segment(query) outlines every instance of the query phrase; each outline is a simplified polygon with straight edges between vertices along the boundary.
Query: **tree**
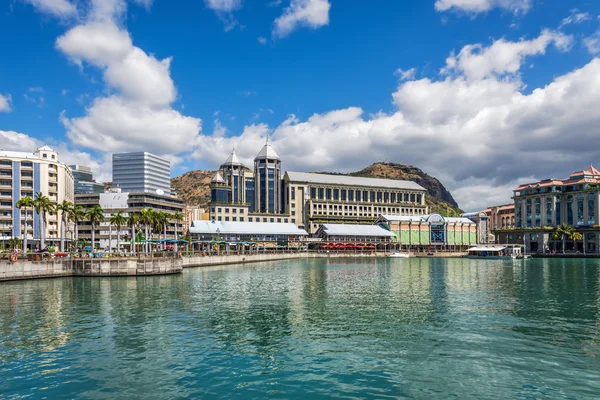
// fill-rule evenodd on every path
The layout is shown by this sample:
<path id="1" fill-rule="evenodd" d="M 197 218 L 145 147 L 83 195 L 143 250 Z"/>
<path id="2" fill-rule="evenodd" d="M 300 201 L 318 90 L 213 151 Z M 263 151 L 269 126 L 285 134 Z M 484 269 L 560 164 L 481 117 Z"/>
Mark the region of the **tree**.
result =
<path id="1" fill-rule="evenodd" d="M 154 231 L 158 232 L 159 236 L 159 241 L 161 237 L 161 232 L 165 232 L 166 234 L 166 215 L 164 212 L 158 211 L 157 212 L 153 212 L 152 217 L 152 231 Z M 162 244 L 161 247 L 162 249 Z"/>
<path id="2" fill-rule="evenodd" d="M 47 215 L 55 212 L 55 208 L 49 198 L 39 191 L 36 195 L 34 202 L 34 208 L 36 212 L 40 215 L 40 250 L 45 249 L 46 228 L 47 224 Z"/>
<path id="3" fill-rule="evenodd" d="M 23 232 L 23 252 L 25 253 L 27 252 L 28 232 L 28 211 L 27 213 L 28 208 L 33 208 L 35 204 L 33 198 L 29 196 L 26 196 L 16 202 L 15 206 L 20 210 L 24 209 L 25 217 L 23 223 L 24 227 Z"/>
<path id="4" fill-rule="evenodd" d="M 127 224 L 127 220 L 122 211 L 120 211 L 116 214 L 112 214 L 110 220 L 111 227 L 112 226 L 116 226 L 117 230 L 117 252 L 119 252 L 120 248 L 120 234 L 121 228 L 122 226 Z"/>
<path id="5" fill-rule="evenodd" d="M 178 245 L 177 246 L 178 236 L 178 223 L 182 222 L 184 220 L 184 216 L 182 213 L 178 212 L 176 212 L 172 217 L 172 218 L 175 222 L 174 233 L 175 231 L 175 243 L 174 250 L 177 251 Z"/>
<path id="6" fill-rule="evenodd" d="M 66 200 L 62 200 L 64 201 L 56 206 L 56 212 L 61 212 L 61 226 L 60 233 L 61 237 L 60 242 L 60 248 L 61 252 L 65 252 L 65 240 L 66 226 L 68 223 L 69 215 L 71 212 L 72 207 L 73 209 L 73 204 Z"/>
<path id="7" fill-rule="evenodd" d="M 574 241 L 576 245 L 576 242 L 584 240 L 583 239 L 583 235 L 580 233 L 575 231 L 571 234 L 570 239 Z M 585 251 L 585 242 L 584 245 L 584 253 Z M 577 249 L 577 246 L 574 247 Z"/>
<path id="8" fill-rule="evenodd" d="M 135 245 L 137 237 L 136 236 L 136 227 L 139 225 L 140 221 L 140 215 L 138 214 L 130 213 L 129 217 L 127 219 L 127 223 L 131 230 L 131 243 L 130 247 L 133 254 L 135 255 L 136 251 L 136 245 Z"/>
<path id="9" fill-rule="evenodd" d="M 76 247 L 78 250 L 79 246 L 79 238 L 78 234 L 79 224 L 82 221 L 86 218 L 86 214 L 84 210 L 80 205 L 77 205 L 71 208 L 69 215 L 69 219 L 74 223 L 75 231 L 75 241 Z"/>
<path id="10" fill-rule="evenodd" d="M 21 241 L 19 238 L 15 237 L 9 239 L 8 244 L 10 249 L 14 250 L 18 248 L 21 243 Z"/>
<path id="11" fill-rule="evenodd" d="M 95 247 L 95 234 L 96 224 L 104 221 L 104 212 L 100 206 L 101 205 L 94 205 L 93 207 L 87 210 L 86 215 L 87 219 L 91 222 L 92 231 L 91 229 L 91 246 L 93 250 Z"/>
<path id="12" fill-rule="evenodd" d="M 565 223 L 563 223 L 563 224 L 557 227 L 555 231 L 552 235 L 553 240 L 562 240 L 562 251 L 564 254 L 565 250 L 566 244 L 566 239 L 568 238 L 572 239 L 573 233 L 577 233 L 574 227 L 571 226 Z"/>
<path id="13" fill-rule="evenodd" d="M 153 222 L 153 216 L 154 212 L 152 208 L 147 208 L 140 211 L 140 224 L 144 226 L 145 236 L 146 240 L 144 253 L 145 251 L 146 255 L 149 251 L 149 239 L 150 241 L 149 229 Z"/>

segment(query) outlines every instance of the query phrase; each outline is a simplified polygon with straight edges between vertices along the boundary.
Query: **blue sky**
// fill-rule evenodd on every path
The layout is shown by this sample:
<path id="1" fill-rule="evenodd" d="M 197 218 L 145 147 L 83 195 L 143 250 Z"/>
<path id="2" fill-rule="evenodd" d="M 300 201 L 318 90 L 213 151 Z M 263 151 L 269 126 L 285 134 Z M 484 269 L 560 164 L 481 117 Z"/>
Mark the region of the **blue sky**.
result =
<path id="1" fill-rule="evenodd" d="M 600 69 L 595 57 L 600 51 L 600 2 L 588 0 L 405 0 L 342 1 L 338 0 L 198 0 L 194 1 L 136 0 L 6 0 L 0 4 L 0 30 L 3 59 L 0 74 L 0 149 L 30 150 L 23 147 L 47 143 L 59 148 L 64 161 L 90 164 L 102 179 L 110 179 L 110 153 L 121 150 L 148 150 L 167 156 L 174 161 L 173 176 L 195 168 L 217 168 L 234 146 L 244 161 L 250 163 L 268 134 L 287 170 L 357 171 L 379 160 L 413 164 L 438 177 L 452 190 L 463 209 L 474 209 L 496 202 L 508 202 L 513 187 L 524 180 L 564 176 L 600 159 L 592 144 L 596 144 L 600 100 L 596 99 Z M 576 109 L 563 114 L 554 110 L 561 106 Z M 577 114 L 591 109 L 584 119 Z"/>

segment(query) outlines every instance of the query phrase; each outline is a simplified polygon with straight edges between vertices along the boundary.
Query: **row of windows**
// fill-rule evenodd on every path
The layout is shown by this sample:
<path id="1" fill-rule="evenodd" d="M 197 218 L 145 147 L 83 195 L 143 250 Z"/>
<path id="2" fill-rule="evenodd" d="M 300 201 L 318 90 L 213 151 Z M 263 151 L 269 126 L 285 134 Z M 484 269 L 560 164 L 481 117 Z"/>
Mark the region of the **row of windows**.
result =
<path id="1" fill-rule="evenodd" d="M 310 198 L 314 200 L 351 201 L 378 203 L 422 203 L 422 194 L 396 192 L 359 190 L 330 188 L 319 188 L 311 187 L 310 192 Z M 295 199 L 295 193 L 292 192 L 292 199 Z"/>
<path id="2" fill-rule="evenodd" d="M 289 223 L 291 219 L 287 218 L 262 217 L 248 217 L 248 222 L 252 222 L 275 223 L 275 222 L 280 223 Z M 217 221 L 245 222 L 245 217 L 231 217 L 226 216 L 224 217 L 218 216 Z M 296 219 L 292 218 L 291 221 L 292 223 L 296 223 Z"/>

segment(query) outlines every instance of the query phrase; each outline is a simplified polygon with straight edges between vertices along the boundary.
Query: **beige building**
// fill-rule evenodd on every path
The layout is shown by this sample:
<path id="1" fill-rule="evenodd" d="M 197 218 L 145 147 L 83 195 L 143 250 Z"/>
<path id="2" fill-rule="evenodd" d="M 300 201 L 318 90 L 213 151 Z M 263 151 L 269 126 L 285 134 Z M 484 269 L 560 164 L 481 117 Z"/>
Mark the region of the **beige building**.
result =
<path id="1" fill-rule="evenodd" d="M 515 225 L 515 208 L 514 204 L 507 204 L 505 205 L 493 206 L 489 207 L 485 210 L 483 212 L 487 214 L 489 218 L 490 229 L 493 231 L 497 229 L 504 229 L 513 228 Z"/>
<path id="2" fill-rule="evenodd" d="M 2 247 L 11 237 L 24 238 L 25 210 L 16 209 L 16 203 L 25 196 L 35 197 L 37 193 L 43 193 L 55 205 L 66 200 L 74 203 L 74 179 L 71 169 L 65 164 L 60 162 L 58 153 L 49 147 L 45 146 L 32 153 L 22 152 L 0 151 L 0 240 L 2 240 Z M 40 216 L 29 208 L 28 213 L 27 229 L 28 245 L 33 248 L 38 245 L 41 236 L 40 227 Z M 60 214 L 47 215 L 47 223 L 45 236 L 47 243 L 56 244 L 60 241 L 60 228 L 59 223 L 61 216 Z"/>
<path id="3" fill-rule="evenodd" d="M 183 226 L 187 228 L 192 225 L 192 221 L 196 220 L 200 221 L 201 220 L 209 220 L 209 215 L 204 208 L 200 208 L 199 206 L 186 206 L 183 212 L 184 218 Z"/>

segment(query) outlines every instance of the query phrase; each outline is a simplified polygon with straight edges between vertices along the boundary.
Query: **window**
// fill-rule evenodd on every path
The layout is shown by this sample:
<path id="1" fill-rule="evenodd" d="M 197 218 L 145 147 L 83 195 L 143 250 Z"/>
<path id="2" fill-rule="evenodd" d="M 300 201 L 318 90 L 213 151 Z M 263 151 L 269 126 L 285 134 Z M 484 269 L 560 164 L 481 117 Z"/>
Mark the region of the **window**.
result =
<path id="1" fill-rule="evenodd" d="M 232 221 L 237 221 L 237 217 L 232 217 Z"/>
<path id="2" fill-rule="evenodd" d="M 328 189 L 330 188 L 326 189 L 326 200 L 331 200 L 332 198 L 332 189 Z"/>
<path id="3" fill-rule="evenodd" d="M 52 155 L 51 158 L 54 159 L 55 159 L 55 155 Z"/>
<path id="4" fill-rule="evenodd" d="M 291 215 L 294 216 L 296 215 L 296 212 L 295 211 L 291 211 Z"/>
<path id="5" fill-rule="evenodd" d="M 555 225 L 557 226 L 562 224 L 561 207 L 561 199 L 558 195 L 556 198 L 555 211 Z"/>
<path id="6" fill-rule="evenodd" d="M 244 222 L 244 217 L 240 217 L 240 222 Z"/>
<path id="7" fill-rule="evenodd" d="M 277 218 L 277 222 L 280 223 L 281 223 L 281 218 Z"/>
<path id="8" fill-rule="evenodd" d="M 229 213 L 229 208 L 225 208 L 225 213 Z"/>
<path id="9" fill-rule="evenodd" d="M 388 203 L 390 199 L 389 200 L 390 193 L 386 192 L 383 194 L 383 198 L 384 202 Z"/>
<path id="10" fill-rule="evenodd" d="M 342 189 L 341 192 L 341 199 L 342 201 L 346 201 L 347 197 L 347 191 L 346 189 Z"/>
<path id="11" fill-rule="evenodd" d="M 583 225 L 584 223 L 584 195 L 582 194 L 578 194 L 577 197 L 577 225 Z"/>
<path id="12" fill-rule="evenodd" d="M 597 195 L 592 194 L 588 194 L 588 219 L 587 224 L 589 225 L 593 225 L 596 223 L 595 218 L 595 196 Z"/>
<path id="13" fill-rule="evenodd" d="M 313 199 L 317 199 L 317 189 L 315 188 L 311 188 L 310 191 L 310 198 Z"/>
<path id="14" fill-rule="evenodd" d="M 541 200 L 538 196 L 535 200 L 535 226 L 540 226 L 541 224 Z"/>
<path id="15" fill-rule="evenodd" d="M 292 201 L 295 200 L 295 188 L 293 185 L 291 188 L 291 199 Z"/>
<path id="16" fill-rule="evenodd" d="M 47 154 L 44 153 L 43 156 L 43 158 L 47 158 Z"/>
<path id="17" fill-rule="evenodd" d="M 267 222 L 267 218 L 263 218 L 263 222 Z M 258 222 L 258 221 L 257 220 L 257 222 Z"/>
<path id="18" fill-rule="evenodd" d="M 547 195 L 545 203 L 546 219 L 546 225 L 548 226 L 552 226 L 552 197 L 548 196 Z M 507 219 L 507 225 L 508 223 L 508 217 Z"/>
<path id="19" fill-rule="evenodd" d="M 377 192 L 377 202 L 382 202 L 383 200 L 383 193 L 381 192 Z"/>
<path id="20" fill-rule="evenodd" d="M 229 217 L 226 216 L 225 219 L 225 221 L 229 221 Z"/>
<path id="21" fill-rule="evenodd" d="M 270 221 L 269 222 L 273 223 L 274 222 L 274 218 L 270 218 Z"/>
<path id="22" fill-rule="evenodd" d="M 218 208 L 218 213 L 221 213 L 222 211 L 222 209 L 220 208 Z"/>
<path id="23" fill-rule="evenodd" d="M 248 220 L 249 218 L 249 222 L 253 222 L 253 217 L 249 217 Z"/>
<path id="24" fill-rule="evenodd" d="M 573 202 L 573 196 L 568 194 L 567 198 L 566 207 L 567 215 L 567 219 L 566 223 L 569 225 L 574 225 L 573 210 L 573 206 L 572 208 Z"/>
<path id="25" fill-rule="evenodd" d="M 391 193 L 390 196 L 390 202 L 392 203 L 396 203 L 396 193 Z"/>
<path id="26" fill-rule="evenodd" d="M 237 213 L 237 209 L 233 208 L 232 211 L 233 214 L 236 214 Z"/>
<path id="27" fill-rule="evenodd" d="M 409 195 L 408 193 L 404 193 L 403 197 L 403 199 L 404 197 L 403 202 L 408 203 L 409 201 Z"/>
<path id="28" fill-rule="evenodd" d="M 371 191 L 370 194 L 370 202 L 375 202 L 376 196 L 375 192 L 373 191 Z"/>
<path id="29" fill-rule="evenodd" d="M 333 200 L 339 200 L 339 189 L 333 189 Z"/>
<path id="30" fill-rule="evenodd" d="M 322 188 L 318 188 L 318 198 L 320 199 L 324 199 L 325 195 L 324 197 L 324 189 Z"/>
<path id="31" fill-rule="evenodd" d="M 218 216 L 217 219 L 218 221 L 222 221 L 222 217 L 220 216 Z"/>
<path id="32" fill-rule="evenodd" d="M 285 218 L 284 221 L 286 223 L 288 223 L 288 218 Z"/>
<path id="33" fill-rule="evenodd" d="M 354 190 L 349 190 L 348 193 L 348 200 L 350 201 L 354 201 Z"/>

